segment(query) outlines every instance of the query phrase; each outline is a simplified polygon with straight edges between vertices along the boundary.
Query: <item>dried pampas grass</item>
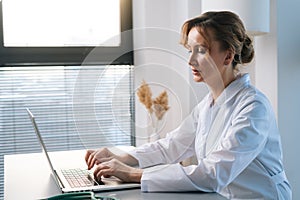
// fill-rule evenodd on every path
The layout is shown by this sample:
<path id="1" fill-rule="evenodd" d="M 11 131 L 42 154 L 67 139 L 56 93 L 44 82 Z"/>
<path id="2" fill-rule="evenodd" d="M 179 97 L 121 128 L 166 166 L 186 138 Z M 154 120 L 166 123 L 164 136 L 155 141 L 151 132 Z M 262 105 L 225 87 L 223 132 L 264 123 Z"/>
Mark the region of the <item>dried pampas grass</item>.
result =
<path id="1" fill-rule="evenodd" d="M 152 105 L 153 104 L 152 101 L 152 93 L 150 88 L 147 83 L 143 80 L 142 83 L 137 92 L 137 94 L 141 103 L 143 103 L 149 112 L 151 113 L 153 112 Z"/>
<path id="2" fill-rule="evenodd" d="M 143 80 L 142 83 L 137 92 L 137 94 L 141 103 L 144 104 L 150 114 L 152 114 L 154 110 L 155 115 L 159 121 L 160 120 L 161 120 L 166 112 L 170 108 L 168 105 L 168 96 L 166 90 L 161 93 L 160 94 L 159 96 L 154 99 L 152 99 L 152 93 L 150 88 L 148 84 Z"/>
<path id="3" fill-rule="evenodd" d="M 153 100 L 155 114 L 159 121 L 160 120 L 161 120 L 165 113 L 170 107 L 168 105 L 168 96 L 166 91 L 163 91 L 158 97 Z"/>

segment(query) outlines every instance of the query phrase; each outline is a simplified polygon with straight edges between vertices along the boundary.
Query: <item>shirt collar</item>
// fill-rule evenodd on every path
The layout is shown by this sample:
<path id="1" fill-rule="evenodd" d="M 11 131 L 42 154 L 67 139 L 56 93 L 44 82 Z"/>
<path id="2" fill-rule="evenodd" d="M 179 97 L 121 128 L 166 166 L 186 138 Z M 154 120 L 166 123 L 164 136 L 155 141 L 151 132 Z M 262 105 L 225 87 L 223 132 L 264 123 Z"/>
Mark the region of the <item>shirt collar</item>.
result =
<path id="1" fill-rule="evenodd" d="M 223 104 L 224 104 L 233 98 L 241 89 L 246 87 L 250 85 L 250 78 L 249 74 L 245 73 L 247 74 L 239 75 L 237 78 L 237 79 L 230 83 L 223 91 L 220 96 L 216 99 L 215 104 L 216 105 L 220 106 Z M 209 95 L 209 99 L 211 99 L 211 103 L 213 100 L 212 96 L 210 93 Z"/>

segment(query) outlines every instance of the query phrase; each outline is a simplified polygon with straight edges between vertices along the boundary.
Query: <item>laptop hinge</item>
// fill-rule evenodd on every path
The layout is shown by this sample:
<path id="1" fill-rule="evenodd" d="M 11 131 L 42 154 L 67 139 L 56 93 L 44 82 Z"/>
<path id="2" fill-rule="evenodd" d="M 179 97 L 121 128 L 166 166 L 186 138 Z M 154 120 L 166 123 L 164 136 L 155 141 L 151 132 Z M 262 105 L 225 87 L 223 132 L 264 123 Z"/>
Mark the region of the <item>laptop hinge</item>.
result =
<path id="1" fill-rule="evenodd" d="M 65 188 L 65 187 L 62 181 L 58 175 L 55 169 L 54 172 L 55 173 L 54 176 L 56 177 L 53 177 L 56 181 L 59 187 L 61 188 Z"/>

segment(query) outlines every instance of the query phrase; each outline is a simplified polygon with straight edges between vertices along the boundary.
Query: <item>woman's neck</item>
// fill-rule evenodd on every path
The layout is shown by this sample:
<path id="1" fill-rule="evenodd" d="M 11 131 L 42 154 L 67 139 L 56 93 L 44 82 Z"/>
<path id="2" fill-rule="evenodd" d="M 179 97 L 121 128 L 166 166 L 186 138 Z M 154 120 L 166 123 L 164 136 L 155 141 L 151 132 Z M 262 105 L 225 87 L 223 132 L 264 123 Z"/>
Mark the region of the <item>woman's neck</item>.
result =
<path id="1" fill-rule="evenodd" d="M 227 86 L 235 80 L 236 80 L 237 76 L 233 73 L 226 73 L 226 72 L 222 75 L 224 76 L 220 76 L 219 81 L 217 81 L 213 84 L 210 85 L 210 87 L 212 95 L 214 101 L 218 98 Z"/>

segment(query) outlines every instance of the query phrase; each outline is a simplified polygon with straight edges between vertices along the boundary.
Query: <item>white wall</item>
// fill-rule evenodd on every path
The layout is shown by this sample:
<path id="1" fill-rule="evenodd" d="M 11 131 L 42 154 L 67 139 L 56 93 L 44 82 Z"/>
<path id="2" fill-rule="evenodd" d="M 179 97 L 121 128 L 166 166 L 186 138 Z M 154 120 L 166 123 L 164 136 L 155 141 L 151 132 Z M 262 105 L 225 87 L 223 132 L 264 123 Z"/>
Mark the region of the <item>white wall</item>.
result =
<path id="1" fill-rule="evenodd" d="M 259 89 L 267 96 L 271 103 L 275 113 L 278 117 L 278 83 L 277 76 L 278 78 L 277 55 L 277 19 L 276 0 L 270 0 L 270 32 L 264 35 L 254 37 L 255 53 L 255 59 L 254 72 L 253 70 L 254 75 L 253 84 Z"/>
<path id="2" fill-rule="evenodd" d="M 181 26 L 187 19 L 200 14 L 200 2 L 197 0 L 184 1 L 180 0 L 133 0 L 133 16 L 134 38 L 135 60 L 135 88 L 139 87 L 143 79 L 149 84 L 155 98 L 162 90 L 167 90 L 169 96 L 170 110 L 168 111 L 164 120 L 164 125 L 160 132 L 163 137 L 169 131 L 177 127 L 183 119 L 197 103 L 207 90 L 195 90 L 195 85 L 191 79 L 191 74 L 187 62 L 188 56 L 187 52 L 179 43 Z M 136 96 L 136 133 L 137 145 L 144 144 L 147 140 L 147 134 L 152 132 L 151 121 L 144 106 L 139 101 Z"/>
<path id="3" fill-rule="evenodd" d="M 282 1 L 271 0 L 271 13 L 270 32 L 266 35 L 255 38 L 256 52 L 255 83 L 257 87 L 265 93 L 270 100 L 277 115 L 279 128 L 281 133 L 285 170 L 293 190 L 293 199 L 300 199 L 300 192 L 298 189 L 300 186 L 300 173 L 298 169 L 299 158 L 298 153 L 300 149 L 298 142 L 300 141 L 299 129 L 297 125 L 299 124 L 300 103 L 300 93 L 298 92 L 300 87 L 300 55 L 299 51 L 300 41 L 299 37 L 300 33 L 300 28 L 296 25 L 300 20 L 299 15 L 295 15 L 300 7 L 300 2 L 290 0 L 282 2 Z"/>
<path id="4" fill-rule="evenodd" d="M 300 130 L 299 126 L 300 122 L 300 88 L 300 50 L 299 52 L 300 44 L 300 29 L 299 25 L 300 17 L 299 13 L 300 3 L 299 1 L 291 0 L 287 0 L 283 1 L 278 1 L 277 9 L 278 29 L 278 111 L 279 127 L 281 132 L 284 151 L 284 162 L 286 166 L 287 175 L 292 185 L 293 191 L 293 199 L 300 199 L 300 176 L 299 165 L 300 155 L 299 157 L 300 147 L 299 143 L 300 139 Z"/>

